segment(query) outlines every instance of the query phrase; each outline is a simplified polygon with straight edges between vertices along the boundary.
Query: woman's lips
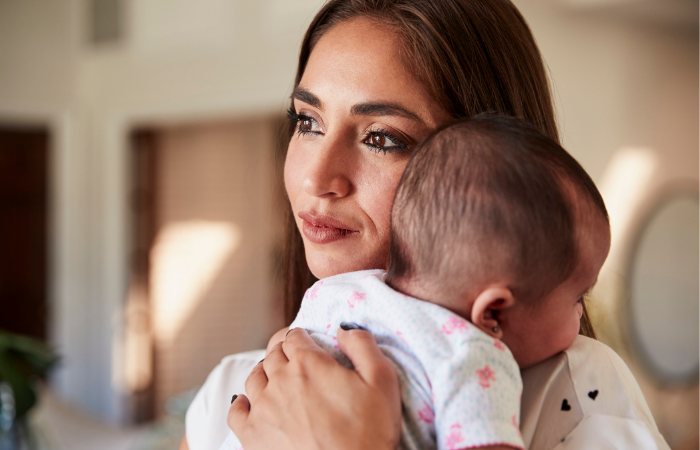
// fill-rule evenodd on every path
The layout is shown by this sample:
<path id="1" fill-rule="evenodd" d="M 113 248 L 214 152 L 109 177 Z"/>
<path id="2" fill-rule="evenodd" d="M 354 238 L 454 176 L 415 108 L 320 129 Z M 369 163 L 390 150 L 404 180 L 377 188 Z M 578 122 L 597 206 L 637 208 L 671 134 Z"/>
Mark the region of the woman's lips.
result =
<path id="1" fill-rule="evenodd" d="M 302 231 L 305 237 L 313 243 L 320 244 L 330 243 L 350 236 L 357 232 L 345 224 L 337 220 L 327 216 L 317 215 L 308 211 L 302 211 L 297 215 L 303 220 Z"/>

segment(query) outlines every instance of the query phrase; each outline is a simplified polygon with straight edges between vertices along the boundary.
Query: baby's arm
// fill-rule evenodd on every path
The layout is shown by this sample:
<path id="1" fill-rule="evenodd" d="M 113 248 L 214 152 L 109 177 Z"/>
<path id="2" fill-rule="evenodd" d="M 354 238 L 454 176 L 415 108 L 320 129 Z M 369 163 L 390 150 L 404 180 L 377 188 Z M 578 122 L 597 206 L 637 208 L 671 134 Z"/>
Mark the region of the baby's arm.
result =
<path id="1" fill-rule="evenodd" d="M 481 448 L 524 448 L 518 422 L 520 410 L 520 395 L 522 391 L 522 383 L 518 366 L 508 349 L 499 341 L 479 332 L 477 335 L 467 336 L 473 329 L 463 331 L 455 330 L 448 336 L 449 340 L 463 341 L 452 346 L 453 355 L 449 360 L 432 364 L 429 369 L 432 385 L 436 435 L 439 448 L 452 449 Z"/>
<path id="2" fill-rule="evenodd" d="M 283 341 L 284 341 L 286 335 L 289 329 L 289 327 L 285 327 L 275 333 L 270 339 L 267 345 L 266 352 L 267 353 L 269 353 L 272 348 L 277 344 Z"/>

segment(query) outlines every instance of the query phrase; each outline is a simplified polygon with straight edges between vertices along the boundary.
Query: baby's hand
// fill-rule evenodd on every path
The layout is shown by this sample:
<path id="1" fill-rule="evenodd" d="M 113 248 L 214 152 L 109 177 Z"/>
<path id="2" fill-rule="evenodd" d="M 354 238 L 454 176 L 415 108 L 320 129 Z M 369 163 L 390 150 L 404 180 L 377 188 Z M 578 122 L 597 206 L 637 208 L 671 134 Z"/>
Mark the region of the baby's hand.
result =
<path id="1" fill-rule="evenodd" d="M 284 341 L 286 334 L 288 333 L 289 327 L 285 327 L 274 334 L 273 335 L 270 339 L 267 346 L 266 350 L 266 354 L 270 352 L 270 351 L 274 346 L 280 342 Z"/>

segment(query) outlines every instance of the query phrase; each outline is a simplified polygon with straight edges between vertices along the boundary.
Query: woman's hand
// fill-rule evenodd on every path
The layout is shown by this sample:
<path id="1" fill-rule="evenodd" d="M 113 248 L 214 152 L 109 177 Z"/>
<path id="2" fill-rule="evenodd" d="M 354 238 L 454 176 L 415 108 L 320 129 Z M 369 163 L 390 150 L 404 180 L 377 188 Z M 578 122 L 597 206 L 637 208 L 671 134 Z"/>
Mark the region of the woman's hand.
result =
<path id="1" fill-rule="evenodd" d="M 246 450 L 269 449 L 395 449 L 399 441 L 401 413 L 398 377 L 393 366 L 380 350 L 371 334 L 362 330 L 338 330 L 338 342 L 340 349 L 355 364 L 355 372 L 342 367 L 313 341 L 305 330 L 297 328 L 291 331 L 283 342 L 276 345 L 270 350 L 263 363 L 256 366 L 246 382 L 246 389 L 250 400 L 241 394 L 232 404 L 228 416 L 228 423 Z"/>

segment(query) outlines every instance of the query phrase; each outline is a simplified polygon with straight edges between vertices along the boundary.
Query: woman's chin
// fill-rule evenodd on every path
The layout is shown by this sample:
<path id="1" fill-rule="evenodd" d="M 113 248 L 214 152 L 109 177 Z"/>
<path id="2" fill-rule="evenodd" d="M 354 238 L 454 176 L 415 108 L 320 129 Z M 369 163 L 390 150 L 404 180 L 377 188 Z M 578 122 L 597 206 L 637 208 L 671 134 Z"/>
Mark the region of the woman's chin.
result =
<path id="1" fill-rule="evenodd" d="M 310 270 L 315 277 L 319 279 L 325 278 L 344 273 L 363 269 L 359 267 L 355 264 L 349 264 L 330 258 L 312 258 L 307 255 L 307 261 Z"/>
<path id="2" fill-rule="evenodd" d="M 307 262 L 310 270 L 315 277 L 321 279 L 344 273 L 363 270 L 374 269 L 385 269 L 386 265 L 369 256 L 365 258 L 359 257 L 358 252 L 351 254 L 329 254 L 324 252 L 310 251 L 306 250 L 306 256 Z"/>

